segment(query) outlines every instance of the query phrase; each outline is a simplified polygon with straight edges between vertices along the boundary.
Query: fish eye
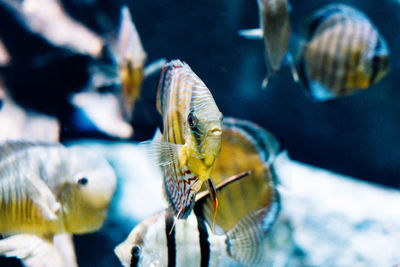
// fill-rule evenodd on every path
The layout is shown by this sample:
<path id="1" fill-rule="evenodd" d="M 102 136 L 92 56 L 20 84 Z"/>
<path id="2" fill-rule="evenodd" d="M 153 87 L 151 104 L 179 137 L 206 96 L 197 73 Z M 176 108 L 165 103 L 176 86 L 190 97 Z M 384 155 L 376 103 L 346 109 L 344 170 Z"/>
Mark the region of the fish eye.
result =
<path id="1" fill-rule="evenodd" d="M 136 245 L 132 247 L 131 252 L 131 266 L 138 266 L 139 259 L 140 253 L 140 247 Z"/>
<path id="2" fill-rule="evenodd" d="M 88 183 L 88 179 L 86 177 L 82 177 L 78 179 L 77 183 L 80 185 L 86 185 Z"/>
<path id="3" fill-rule="evenodd" d="M 193 112 L 190 112 L 187 118 L 188 123 L 190 128 L 194 128 L 197 124 L 198 120 L 197 119 L 194 115 Z"/>

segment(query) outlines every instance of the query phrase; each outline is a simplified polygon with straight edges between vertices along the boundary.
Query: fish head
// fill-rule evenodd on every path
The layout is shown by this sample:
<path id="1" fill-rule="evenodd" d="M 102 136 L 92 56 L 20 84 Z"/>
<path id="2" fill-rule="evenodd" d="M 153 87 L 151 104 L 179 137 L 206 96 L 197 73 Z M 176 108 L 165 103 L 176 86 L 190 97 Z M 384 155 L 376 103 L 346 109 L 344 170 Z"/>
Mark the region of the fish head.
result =
<path id="1" fill-rule="evenodd" d="M 117 246 L 114 251 L 116 255 L 119 259 L 122 265 L 127 267 L 134 266 L 147 266 L 151 263 L 162 257 L 161 253 L 165 250 L 161 248 L 159 251 L 155 243 L 165 239 L 165 230 L 162 229 L 164 222 L 163 218 L 165 213 L 162 211 L 136 225 L 129 235 L 126 240 Z"/>
<path id="2" fill-rule="evenodd" d="M 371 85 L 375 84 L 381 80 L 389 71 L 389 55 L 390 53 L 388 48 L 386 42 L 382 36 L 380 36 L 377 43 L 373 54 L 371 58 L 370 56 L 371 68 L 372 68 L 371 73 L 371 82 L 370 80 Z"/>
<path id="3" fill-rule="evenodd" d="M 67 232 L 74 233 L 84 233 L 96 231 L 102 226 L 107 215 L 109 204 L 115 191 L 116 183 L 116 176 L 112 168 L 104 158 L 92 152 L 77 147 L 69 148 L 70 158 L 69 162 L 67 162 L 68 176 L 63 185 L 59 191 L 59 197 L 62 203 L 63 211 L 63 216 L 64 226 Z"/>
<path id="4" fill-rule="evenodd" d="M 221 149 L 221 140 L 222 128 L 221 124 L 222 120 L 222 113 L 217 110 L 216 112 L 200 112 L 190 111 L 186 119 L 188 131 L 188 140 L 186 140 L 187 145 L 187 153 L 188 159 L 197 159 L 202 160 L 203 164 L 206 167 L 211 168 Z"/>

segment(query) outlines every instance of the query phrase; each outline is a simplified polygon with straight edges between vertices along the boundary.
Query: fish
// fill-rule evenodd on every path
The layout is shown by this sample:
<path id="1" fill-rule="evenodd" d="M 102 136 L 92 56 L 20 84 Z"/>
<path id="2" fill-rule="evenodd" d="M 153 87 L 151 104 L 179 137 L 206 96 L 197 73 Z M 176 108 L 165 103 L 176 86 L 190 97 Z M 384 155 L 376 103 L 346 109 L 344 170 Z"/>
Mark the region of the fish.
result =
<path id="1" fill-rule="evenodd" d="M 247 178 L 235 183 L 231 183 L 229 190 L 222 191 L 218 193 L 220 211 L 216 215 L 214 223 L 225 231 L 234 228 L 233 223 L 244 217 L 249 210 L 257 210 L 274 203 L 278 202 L 279 197 L 276 190 L 278 179 L 273 166 L 275 158 L 279 151 L 280 146 L 278 141 L 273 134 L 256 124 L 247 120 L 229 117 L 224 117 L 222 124 L 221 151 L 219 156 L 214 165 L 211 175 L 216 185 L 222 183 L 225 177 L 229 177 L 247 170 L 253 171 Z M 213 213 L 210 209 L 203 211 L 208 214 L 207 218 L 210 218 Z M 205 207 L 209 207 L 210 203 Z"/>
<path id="2" fill-rule="evenodd" d="M 299 79 L 297 74 L 291 54 L 288 51 L 289 40 L 291 31 L 290 18 L 290 4 L 288 0 L 258 0 L 259 17 L 260 23 L 260 28 L 247 30 L 240 30 L 238 34 L 244 37 L 252 39 L 264 39 L 265 49 L 265 60 L 267 67 L 267 73 L 261 86 L 266 89 L 270 77 L 278 73 L 285 58 L 286 57 L 292 68 L 292 73 L 295 80 Z"/>
<path id="3" fill-rule="evenodd" d="M 379 82 L 389 72 L 389 59 L 390 53 L 387 43 L 382 35 L 368 17 L 360 11 L 350 6 L 342 4 L 330 4 L 316 11 L 311 18 L 308 28 L 307 39 L 304 44 L 299 59 L 299 76 L 305 87 L 307 92 L 317 101 L 325 101 L 345 96 L 351 95 L 359 91 L 364 90 Z"/>
<path id="4" fill-rule="evenodd" d="M 56 46 L 85 55 L 88 55 L 96 58 L 101 56 L 105 44 L 103 39 L 93 31 L 69 16 L 59 0 L 26 0 L 22 1 L 8 0 L 0 0 L 0 4 L 7 8 L 11 12 L 15 15 L 18 20 L 31 32 L 39 35 L 50 43 Z"/>
<path id="5" fill-rule="evenodd" d="M 207 191 L 202 191 L 198 194 L 194 208 L 194 212 L 190 214 L 186 220 L 178 220 L 173 229 L 174 221 L 173 213 L 168 209 L 152 216 L 138 224 L 124 241 L 115 248 L 115 252 L 123 266 L 220 266 L 223 259 L 228 258 L 247 266 L 268 266 L 267 258 L 266 238 L 279 214 L 280 208 L 280 201 L 276 186 L 276 178 L 272 168 L 277 146 L 276 139 L 260 127 L 247 121 L 228 118 L 224 118 L 223 123 L 222 141 L 220 157 L 216 160 L 213 172 L 213 178 L 215 182 L 223 181 L 216 186 L 220 205 L 215 221 L 216 233 L 212 233 L 211 222 L 213 218 L 213 199 Z M 247 168 L 251 168 L 247 176 L 238 179 L 239 175 L 226 179 L 226 174 Z M 227 160 L 237 156 L 238 160 Z"/>
<path id="6" fill-rule="evenodd" d="M 143 47 L 141 39 L 136 27 L 133 21 L 128 7 L 124 4 L 120 10 L 120 22 L 118 28 L 117 38 L 109 40 L 108 47 L 111 52 L 113 64 L 109 65 L 100 64 L 92 67 L 93 79 L 93 83 L 95 88 L 111 85 L 116 85 L 121 88 L 118 94 L 121 106 L 122 114 L 126 121 L 131 121 L 135 103 L 140 95 L 143 81 L 148 77 L 158 72 L 165 65 L 166 61 L 164 58 L 156 60 L 145 66 L 147 58 L 147 54 Z"/>
<path id="7" fill-rule="evenodd" d="M 143 47 L 138 31 L 133 21 L 128 6 L 122 5 L 120 12 L 120 21 L 116 36 L 108 39 L 106 48 L 111 52 L 111 63 L 106 63 L 99 61 L 95 61 L 90 64 L 89 70 L 91 77 L 86 88 L 83 92 L 72 94 L 70 98 L 70 102 L 85 114 L 96 127 L 102 132 L 110 136 L 127 139 L 133 136 L 134 130 L 130 123 L 133 115 L 135 104 L 140 97 L 142 84 L 145 79 L 158 72 L 167 61 L 163 58 L 153 61 L 146 66 L 147 54 Z M 99 89 L 105 87 L 116 87 L 115 92 L 107 93 L 102 93 Z M 102 102 L 110 108 L 104 108 L 99 102 Z M 104 116 L 109 119 L 104 123 L 103 118 Z"/>
<path id="8" fill-rule="evenodd" d="M 210 191 L 214 188 L 210 175 L 214 163 L 219 154 L 222 130 L 221 126 L 222 114 L 219 110 L 209 89 L 187 64 L 178 60 L 173 60 L 165 65 L 162 69 L 157 94 L 157 108 L 163 119 L 163 134 L 158 129 L 148 148 L 148 152 L 155 157 L 162 170 L 163 176 L 163 191 L 171 208 L 178 219 L 186 219 L 191 212 L 195 201 L 195 197 L 204 181 L 208 181 Z M 216 212 L 218 202 L 215 194 L 212 190 Z"/>
<path id="9" fill-rule="evenodd" d="M 65 147 L 57 142 L 11 141 L 0 143 L 0 235 L 33 234 L 50 241 L 54 235 L 62 233 L 81 234 L 97 231 L 103 224 L 108 212 L 108 207 L 116 187 L 116 177 L 112 168 L 104 158 L 88 150 L 78 147 Z M 5 240 L 1 240 L 0 244 L 4 245 Z"/>

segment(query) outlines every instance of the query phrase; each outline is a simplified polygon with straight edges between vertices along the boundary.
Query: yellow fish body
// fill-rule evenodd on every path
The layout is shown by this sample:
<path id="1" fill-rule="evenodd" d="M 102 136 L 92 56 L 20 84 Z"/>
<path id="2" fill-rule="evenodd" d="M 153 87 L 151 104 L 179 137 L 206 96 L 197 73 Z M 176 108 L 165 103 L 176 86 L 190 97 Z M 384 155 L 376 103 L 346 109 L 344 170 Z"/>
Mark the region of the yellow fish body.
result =
<path id="1" fill-rule="evenodd" d="M 116 185 L 116 177 L 111 167 L 104 159 L 81 148 L 66 148 L 59 144 L 19 142 L 8 142 L 0 145 L 0 233 L 7 235 L 25 233 L 49 237 L 61 233 L 84 233 L 96 231 L 101 227 L 107 215 L 108 207 Z"/>
<path id="2" fill-rule="evenodd" d="M 174 60 L 163 67 L 157 95 L 157 107 L 163 119 L 164 128 L 162 136 L 158 136 L 154 139 L 152 147 L 156 149 L 164 174 L 164 190 L 168 201 L 178 218 L 186 218 L 190 213 L 194 203 L 195 195 L 205 180 L 209 179 L 213 164 L 220 152 L 221 128 L 222 115 L 217 106 L 209 90 L 188 65 L 178 60 Z"/>
<path id="3" fill-rule="evenodd" d="M 213 199 L 208 195 L 197 194 L 198 198 L 194 206 L 194 212 L 190 214 L 186 220 L 177 220 L 174 228 L 173 214 L 168 210 L 160 212 L 138 224 L 131 232 L 124 242 L 116 247 L 115 252 L 123 266 L 220 266 L 221 261 L 225 258 L 230 258 L 246 266 L 271 266 L 272 251 L 267 250 L 265 242 L 269 232 L 278 215 L 280 206 L 272 164 L 279 145 L 273 136 L 258 126 L 247 121 L 232 119 L 224 119 L 222 126 L 221 150 L 220 156 L 216 161 L 212 174 L 216 177 L 215 182 L 219 184 L 216 188 L 220 205 L 215 224 L 223 231 L 213 234 L 210 223 L 213 219 Z M 241 179 L 226 183 L 228 174 L 244 170 L 252 170 L 251 174 Z"/>
<path id="4" fill-rule="evenodd" d="M 230 118 L 224 118 L 222 125 L 221 151 L 219 156 L 214 165 L 211 175 L 215 184 L 220 184 L 226 178 L 242 172 L 251 170 L 251 174 L 240 181 L 229 185 L 229 190 L 220 191 L 218 194 L 219 204 L 219 211 L 216 215 L 215 224 L 225 231 L 233 228 L 235 223 L 251 211 L 267 207 L 271 210 L 271 214 L 278 212 L 279 206 L 279 198 L 276 188 L 277 178 L 272 164 L 279 149 L 279 144 L 273 135 L 254 123 L 245 120 Z M 206 207 L 204 211 L 210 218 L 213 211 L 210 208 L 210 202 Z"/>
<path id="5" fill-rule="evenodd" d="M 308 40 L 304 48 L 300 61 L 300 76 L 306 87 L 314 98 L 323 101 L 342 96 L 350 95 L 360 90 L 368 88 L 379 81 L 387 74 L 389 67 L 388 61 L 389 53 L 386 42 L 383 37 L 369 19 L 361 12 L 349 6 L 344 5 L 332 4 L 316 12 L 312 19 L 309 27 Z"/>
<path id="6" fill-rule="evenodd" d="M 119 56 L 118 60 L 119 76 L 121 83 L 123 111 L 128 119 L 131 118 L 135 101 L 139 96 L 141 87 L 144 77 L 143 70 L 147 55 L 141 42 L 140 37 L 134 24 L 127 6 L 123 6 L 121 9 L 121 19 L 119 29 L 118 44 Z"/>

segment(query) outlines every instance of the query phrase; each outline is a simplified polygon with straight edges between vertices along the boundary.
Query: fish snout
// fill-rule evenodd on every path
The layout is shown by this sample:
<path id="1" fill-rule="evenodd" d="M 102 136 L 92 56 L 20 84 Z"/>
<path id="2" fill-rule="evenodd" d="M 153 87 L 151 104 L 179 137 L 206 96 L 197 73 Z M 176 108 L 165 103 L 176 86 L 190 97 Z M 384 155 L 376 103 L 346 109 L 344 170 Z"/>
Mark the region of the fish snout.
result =
<path id="1" fill-rule="evenodd" d="M 210 135 L 213 136 L 221 136 L 222 134 L 222 129 L 219 127 L 215 127 L 210 130 Z"/>

